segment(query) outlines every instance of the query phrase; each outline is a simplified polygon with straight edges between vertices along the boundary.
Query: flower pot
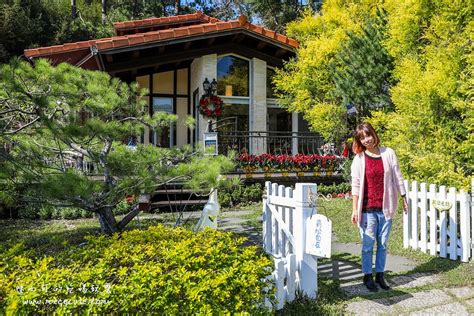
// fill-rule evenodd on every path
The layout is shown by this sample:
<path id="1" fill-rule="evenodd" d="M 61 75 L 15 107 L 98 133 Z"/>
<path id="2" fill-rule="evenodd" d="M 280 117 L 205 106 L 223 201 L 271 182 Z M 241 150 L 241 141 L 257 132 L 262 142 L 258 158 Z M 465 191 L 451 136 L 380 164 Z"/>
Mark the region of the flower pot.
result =
<path id="1" fill-rule="evenodd" d="M 274 169 L 270 167 L 266 166 L 265 165 L 262 169 L 264 174 L 264 177 L 267 178 L 271 178 L 272 174 L 274 171 Z"/>
<path id="2" fill-rule="evenodd" d="M 247 166 L 243 168 L 244 173 L 245 173 L 246 178 L 252 178 L 253 176 L 253 175 L 255 168 L 250 166 Z"/>
<path id="3" fill-rule="evenodd" d="M 295 171 L 297 176 L 301 177 L 304 176 L 304 170 L 301 168 L 295 168 L 294 171 Z"/>

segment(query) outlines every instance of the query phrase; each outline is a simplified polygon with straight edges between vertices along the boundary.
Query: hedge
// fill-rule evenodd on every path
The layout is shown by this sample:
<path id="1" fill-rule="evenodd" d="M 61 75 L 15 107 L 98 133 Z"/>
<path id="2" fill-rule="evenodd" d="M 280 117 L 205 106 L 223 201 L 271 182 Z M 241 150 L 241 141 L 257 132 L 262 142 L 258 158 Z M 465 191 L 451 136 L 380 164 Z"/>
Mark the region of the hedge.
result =
<path id="1" fill-rule="evenodd" d="M 263 300 L 266 296 L 273 302 L 274 287 L 264 278 L 272 272 L 272 262 L 255 246 L 243 247 L 244 238 L 236 238 L 230 233 L 208 230 L 197 234 L 182 228 L 173 229 L 158 225 L 142 231 L 134 230 L 111 236 L 89 236 L 84 247 L 72 246 L 52 257 L 35 258 L 22 244 L 16 244 L 7 249 L 0 249 L 0 306 L 7 314 L 44 313 L 132 313 L 139 312 L 172 314 L 233 313 L 237 312 L 268 313 L 263 306 Z"/>

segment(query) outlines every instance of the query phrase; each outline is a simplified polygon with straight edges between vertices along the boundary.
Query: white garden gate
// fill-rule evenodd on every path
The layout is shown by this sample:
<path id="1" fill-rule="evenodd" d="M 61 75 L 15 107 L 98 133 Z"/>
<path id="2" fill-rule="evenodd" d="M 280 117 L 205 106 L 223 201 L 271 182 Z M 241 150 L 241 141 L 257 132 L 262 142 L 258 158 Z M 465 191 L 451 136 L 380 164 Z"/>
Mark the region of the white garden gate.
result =
<path id="1" fill-rule="evenodd" d="M 474 234 L 474 216 L 473 212 L 474 197 L 462 190 L 458 192 L 452 187 L 448 189 L 444 186 L 437 187 L 433 184 L 428 185 L 425 183 L 418 184 L 416 180 L 410 183 L 405 180 L 405 186 L 408 193 L 409 203 L 409 212 L 403 216 L 403 239 L 405 248 L 411 247 L 415 249 L 420 249 L 424 252 L 428 252 L 432 255 L 455 260 L 459 259 L 465 262 L 469 261 L 472 257 Z M 472 179 L 472 186 L 474 191 L 474 179 Z"/>
<path id="2" fill-rule="evenodd" d="M 317 288 L 317 258 L 305 252 L 306 230 L 308 220 L 316 211 L 316 184 L 296 183 L 295 189 L 266 181 L 266 194 L 263 200 L 263 246 L 265 251 L 274 257 L 275 267 L 272 277 L 275 283 L 277 290 L 276 296 L 278 301 L 276 308 L 281 309 L 285 302 L 294 300 L 296 289 L 315 299 Z"/>

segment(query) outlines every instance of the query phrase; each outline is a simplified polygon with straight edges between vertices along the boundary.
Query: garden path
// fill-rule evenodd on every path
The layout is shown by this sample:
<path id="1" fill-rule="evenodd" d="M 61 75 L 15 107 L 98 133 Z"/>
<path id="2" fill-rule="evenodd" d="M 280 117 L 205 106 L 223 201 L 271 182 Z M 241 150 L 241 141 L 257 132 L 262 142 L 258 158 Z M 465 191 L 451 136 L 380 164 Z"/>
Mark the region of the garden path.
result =
<path id="1" fill-rule="evenodd" d="M 337 279 L 340 284 L 340 288 L 345 294 L 347 298 L 346 310 L 347 314 L 362 315 L 389 314 L 428 315 L 474 315 L 474 288 L 465 286 L 445 289 L 433 288 L 439 280 L 439 276 L 435 274 L 421 273 L 405 273 L 412 270 L 417 266 L 416 262 L 408 258 L 388 254 L 387 263 L 387 269 L 394 275 L 388 278 L 388 282 L 392 286 L 392 290 L 388 291 L 380 290 L 375 294 L 368 291 L 361 282 L 362 274 L 360 267 L 350 262 L 335 259 L 329 260 L 320 260 L 318 268 L 321 277 Z M 218 221 L 219 230 L 230 231 L 244 235 L 249 238 L 249 244 L 261 245 L 261 218 L 256 222 L 251 218 L 252 211 L 227 211 L 222 213 Z M 355 243 L 339 243 L 336 236 L 333 236 L 332 250 L 333 254 L 343 254 L 360 255 L 360 245 Z"/>

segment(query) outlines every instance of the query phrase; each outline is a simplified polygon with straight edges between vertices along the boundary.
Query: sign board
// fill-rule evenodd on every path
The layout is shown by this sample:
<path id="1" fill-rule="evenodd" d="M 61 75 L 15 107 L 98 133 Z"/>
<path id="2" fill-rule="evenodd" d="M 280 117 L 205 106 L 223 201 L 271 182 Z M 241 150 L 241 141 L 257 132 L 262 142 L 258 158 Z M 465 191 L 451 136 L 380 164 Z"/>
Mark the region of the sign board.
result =
<path id="1" fill-rule="evenodd" d="M 204 135 L 204 151 L 206 155 L 218 155 L 218 143 L 217 132 L 205 132 Z"/>
<path id="2" fill-rule="evenodd" d="M 438 199 L 435 199 L 431 201 L 434 208 L 440 211 L 446 211 L 452 208 L 452 204 L 450 201 Z"/>
<path id="3" fill-rule="evenodd" d="M 329 258 L 331 257 L 331 246 L 332 226 L 332 222 L 326 217 L 320 214 L 316 214 L 308 218 L 306 225 L 306 246 L 305 251 L 306 253 L 320 257 Z"/>

